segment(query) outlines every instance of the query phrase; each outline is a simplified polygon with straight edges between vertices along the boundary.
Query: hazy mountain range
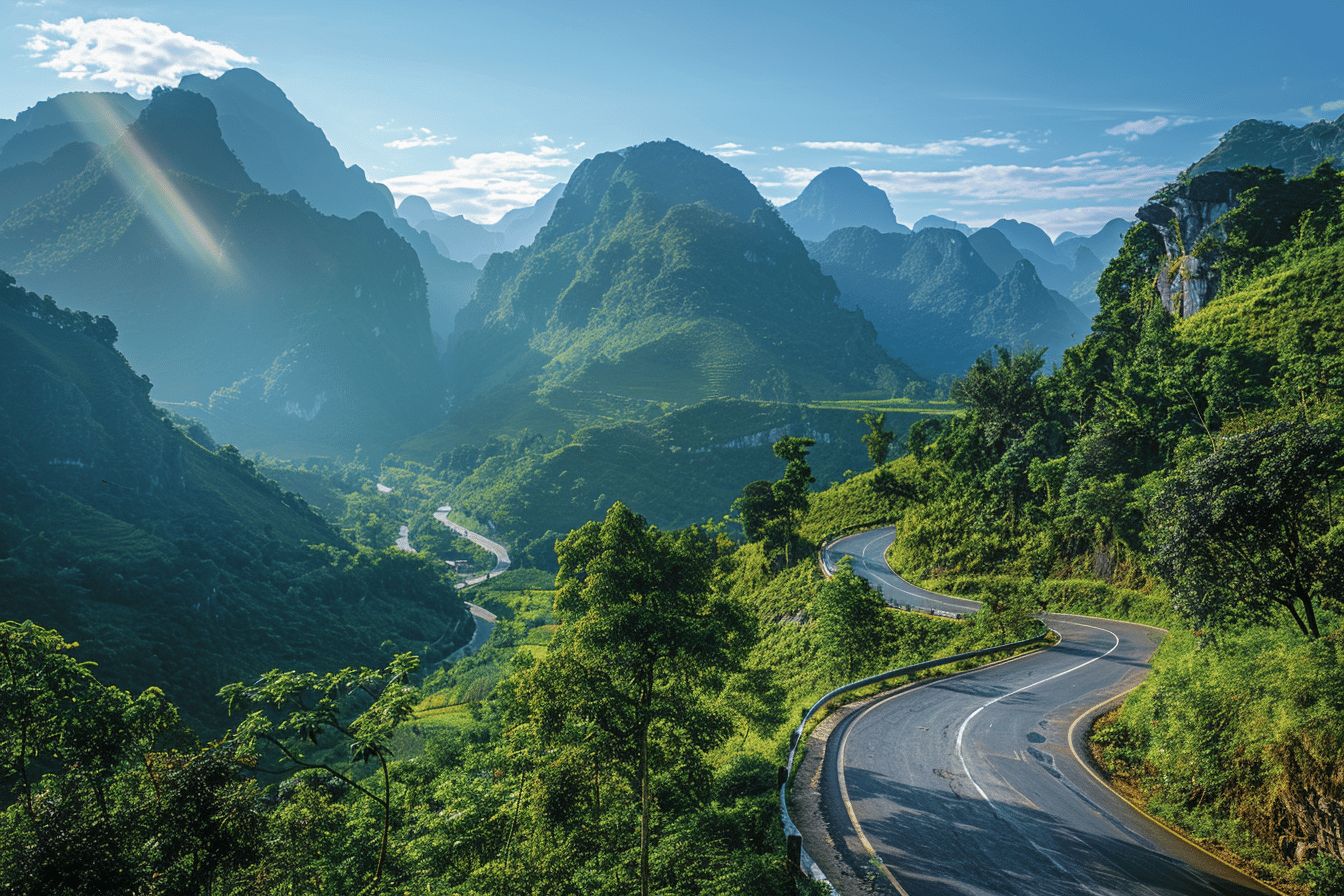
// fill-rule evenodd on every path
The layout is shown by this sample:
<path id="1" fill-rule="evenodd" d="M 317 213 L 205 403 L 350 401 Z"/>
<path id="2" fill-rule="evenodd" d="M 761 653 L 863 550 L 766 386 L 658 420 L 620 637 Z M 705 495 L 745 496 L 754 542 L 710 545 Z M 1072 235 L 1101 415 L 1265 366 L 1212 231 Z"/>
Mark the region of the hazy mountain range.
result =
<path id="1" fill-rule="evenodd" d="M 962 372 L 977 356 L 997 345 L 1047 348 L 1049 359 L 1057 361 L 1066 347 L 1080 340 L 1088 330 L 1088 318 L 1064 297 L 1044 286 L 1031 263 L 1019 255 L 998 230 L 981 231 L 969 238 L 956 230 L 930 227 L 914 234 L 880 233 L 870 228 L 848 228 L 833 232 L 824 242 L 808 244 L 812 255 L 840 287 L 842 304 L 862 311 L 875 326 L 880 344 L 890 353 L 909 362 L 921 374 L 929 378 Z M 981 232 L 992 235 L 1002 250 L 989 264 L 975 242 Z"/>
<path id="2" fill-rule="evenodd" d="M 1038 225 L 1006 218 L 978 230 L 966 224 L 935 215 L 923 216 L 910 228 L 896 222 L 887 194 L 863 180 L 862 176 L 852 168 L 838 167 L 825 170 L 811 180 L 796 200 L 779 207 L 780 214 L 804 240 L 819 244 L 834 232 L 851 227 L 867 227 L 880 233 L 916 234 L 930 229 L 946 229 L 971 237 L 994 230 L 1006 237 L 1006 245 L 983 235 L 973 243 L 996 274 L 1002 276 L 1020 259 L 1028 260 L 1045 286 L 1072 300 L 1089 318 L 1097 309 L 1095 286 L 1097 276 L 1118 250 L 1130 223 L 1124 219 L 1113 219 L 1094 235 L 1086 236 L 1066 232 L 1054 241 Z"/>
<path id="3" fill-rule="evenodd" d="M 670 140 L 598 155 L 578 166 L 549 221 L 529 248 L 489 258 L 471 305 L 461 314 L 450 353 L 456 390 L 474 393 L 524 378 L 536 381 L 538 388 L 554 387 L 681 403 L 734 395 L 765 397 L 818 396 L 868 388 L 878 367 L 886 367 L 902 383 L 913 375 L 878 347 L 870 324 L 836 304 L 836 290 L 777 212 L 742 173 L 717 159 Z"/>
<path id="4" fill-rule="evenodd" d="M 509 210 L 493 225 L 483 225 L 459 215 L 450 215 L 434 210 L 422 196 L 406 196 L 397 207 L 398 214 L 415 227 L 427 232 L 438 249 L 449 258 L 468 261 L 481 268 L 490 254 L 513 250 L 531 243 L 548 220 L 565 186 L 561 183 L 552 187 L 535 204 Z"/>
<path id="5" fill-rule="evenodd" d="M 1051 237 L 1030 222 L 1003 219 L 982 230 L 930 214 L 908 229 L 896 220 L 886 195 L 848 167 L 824 170 L 792 201 L 774 210 L 739 171 L 674 142 L 647 144 L 593 158 L 532 206 L 513 210 L 489 226 L 439 212 L 414 195 L 395 206 L 390 191 L 350 165 L 273 82 L 240 68 L 214 78 L 188 75 L 181 90 L 149 102 L 114 93 L 71 93 L 45 101 L 0 125 L 0 261 L 26 284 L 82 308 L 115 315 L 128 356 L 159 385 L 155 396 L 199 413 L 228 438 L 281 451 L 349 450 L 371 419 L 389 440 L 435 425 L 445 395 L 460 409 L 501 387 L 529 394 L 603 394 L 607 400 L 692 402 L 714 397 L 793 398 L 845 391 L 899 389 L 919 378 L 957 372 L 992 344 L 1044 346 L 1052 358 L 1083 334 L 1095 303 L 1095 279 L 1119 248 L 1129 222 L 1115 218 L 1094 234 Z M 1247 121 L 1193 168 L 1246 159 L 1305 168 L 1335 147 L 1342 125 L 1322 121 L 1304 128 Z M 442 379 L 433 346 L 449 351 Z M 795 336 L 800 318 L 811 331 L 805 344 Z"/>
<path id="6" fill-rule="evenodd" d="M 156 399 L 189 404 L 226 438 L 275 450 L 346 450 L 383 428 L 389 441 L 408 433 L 435 408 L 441 387 L 430 333 L 424 274 L 414 250 L 372 212 L 352 219 L 323 215 L 298 194 L 274 195 L 253 181 L 222 138 L 211 101 L 191 91 L 159 91 L 128 129 L 103 149 L 74 144 L 45 160 L 0 171 L 0 265 L 30 286 L 85 310 L 115 317 L 127 356 L 157 384 Z"/>

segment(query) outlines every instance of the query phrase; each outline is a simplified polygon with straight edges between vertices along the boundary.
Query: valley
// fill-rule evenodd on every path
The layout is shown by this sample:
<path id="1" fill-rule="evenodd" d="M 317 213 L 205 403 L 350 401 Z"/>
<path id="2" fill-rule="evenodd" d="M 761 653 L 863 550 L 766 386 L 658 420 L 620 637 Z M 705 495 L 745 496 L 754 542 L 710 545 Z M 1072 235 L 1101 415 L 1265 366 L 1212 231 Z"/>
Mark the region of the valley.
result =
<path id="1" fill-rule="evenodd" d="M 0 135 L 0 893 L 22 896 L 552 896 L 824 896 L 828 894 L 1344 894 L 1344 119 L 1331 64 L 1339 11 L 1302 6 L 1259 22 L 1142 2 L 1132 10 L 860 5 L 842 15 L 781 6 L 766 17 L 732 9 L 411 7 L 368 12 L 310 7 L 171 10 L 153 0 L 141 9 L 11 11 Z"/>

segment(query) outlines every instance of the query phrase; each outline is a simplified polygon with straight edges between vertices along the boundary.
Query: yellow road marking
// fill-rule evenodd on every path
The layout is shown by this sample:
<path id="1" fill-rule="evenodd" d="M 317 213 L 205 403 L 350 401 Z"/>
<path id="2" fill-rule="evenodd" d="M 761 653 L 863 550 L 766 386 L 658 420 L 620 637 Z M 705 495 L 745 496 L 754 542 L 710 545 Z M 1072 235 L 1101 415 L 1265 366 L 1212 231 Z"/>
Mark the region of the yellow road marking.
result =
<path id="1" fill-rule="evenodd" d="M 848 722 L 841 738 L 837 760 L 837 772 L 840 795 L 852 827 L 869 855 L 876 860 L 881 871 L 901 896 L 909 896 L 887 864 L 880 858 L 860 825 L 848 793 L 845 775 L 845 754 L 849 733 L 868 713 L 889 701 L 924 687 L 1025 658 L 1048 648 L 1043 647 L 948 676 L 937 676 L 921 681 L 910 683 L 875 701 Z"/>
<path id="2" fill-rule="evenodd" d="M 1271 884 L 1247 873 L 1193 840 L 1172 826 L 1155 817 L 1142 807 L 1111 786 L 1097 771 L 1092 764 L 1081 756 L 1076 748 L 1074 736 L 1076 728 L 1086 717 L 1108 705 L 1122 700 L 1140 686 L 1141 683 L 1085 710 L 1076 717 L 1070 726 L 1067 735 L 1070 750 L 1076 760 L 1098 784 L 1125 803 L 1138 814 L 1176 838 L 1236 873 L 1261 885 L 1280 896 L 1289 896 Z"/>

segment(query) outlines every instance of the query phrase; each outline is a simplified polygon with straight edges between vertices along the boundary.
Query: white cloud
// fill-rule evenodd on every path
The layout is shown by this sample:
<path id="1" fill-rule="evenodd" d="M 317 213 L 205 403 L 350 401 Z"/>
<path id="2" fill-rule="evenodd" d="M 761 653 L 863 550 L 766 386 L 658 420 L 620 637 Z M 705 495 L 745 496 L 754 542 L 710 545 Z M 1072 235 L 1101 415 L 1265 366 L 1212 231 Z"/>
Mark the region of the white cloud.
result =
<path id="1" fill-rule="evenodd" d="M 1318 107 L 1308 106 L 1302 107 L 1298 110 L 1303 117 L 1310 119 L 1314 119 L 1325 116 L 1328 113 L 1338 112 L 1344 109 L 1344 99 L 1322 102 Z"/>
<path id="2" fill-rule="evenodd" d="M 713 147 L 712 152 L 713 154 L 722 158 L 731 158 L 757 155 L 754 150 L 748 149 L 739 144 L 731 142 L 719 144 Z"/>
<path id="3" fill-rule="evenodd" d="M 880 142 L 840 140 L 804 141 L 798 144 L 806 149 L 906 156 L 954 156 L 963 154 L 968 148 L 989 148 L 1004 147 L 1024 152 L 1028 147 L 1016 134 L 989 134 L 929 142 L 924 144 L 908 145 Z"/>
<path id="4" fill-rule="evenodd" d="M 399 201 L 407 195 L 420 195 L 436 208 L 450 214 L 461 214 L 483 223 L 492 223 L 509 209 L 533 203 L 569 173 L 575 163 L 569 156 L 584 145 L 557 146 L 534 139 L 528 151 L 511 150 L 484 152 L 450 158 L 448 167 L 389 178 L 383 181 Z"/>
<path id="5" fill-rule="evenodd" d="M 1055 201 L 1072 203 L 1121 198 L 1139 201 L 1169 181 L 1177 172 L 1175 168 L 1143 164 L 1117 165 L 1055 164 L 1046 166 L 1000 165 L 975 165 L 947 171 L 915 171 L 880 169 L 858 169 L 864 179 L 896 196 L 911 194 L 934 194 L 996 206 L 1019 205 L 1024 201 Z"/>
<path id="6" fill-rule="evenodd" d="M 1055 161 L 1058 163 L 1070 163 L 1085 162 L 1089 164 L 1098 164 L 1101 160 L 1106 158 L 1122 156 L 1124 154 L 1119 150 L 1110 149 L 1106 150 L 1091 151 L 1063 157 Z"/>
<path id="7" fill-rule="evenodd" d="M 1184 116 L 1173 118 L 1161 115 L 1150 118 L 1127 121 L 1107 129 L 1105 133 L 1112 136 L 1122 136 L 1131 141 L 1137 140 L 1142 136 L 1150 136 L 1170 127 L 1178 127 L 1196 123 L 1199 119 L 1192 117 Z"/>
<path id="8" fill-rule="evenodd" d="M 255 64 L 257 60 L 221 43 L 201 39 L 175 31 L 165 25 L 136 18 L 109 18 L 86 20 L 81 17 L 73 17 L 56 22 L 43 21 L 34 26 L 22 26 L 33 33 L 24 44 L 31 58 L 39 60 L 38 65 L 56 72 L 60 78 L 109 82 L 117 89 L 147 95 L 157 86 L 173 86 L 185 75 L 193 73 L 216 76 L 234 67 Z"/>
<path id="9" fill-rule="evenodd" d="M 383 144 L 385 147 L 397 150 L 402 150 L 449 145 L 456 141 L 457 137 L 437 134 L 427 128 L 411 128 L 411 132 L 408 136 L 392 140 Z M 383 130 L 382 126 L 377 126 L 377 130 Z"/>

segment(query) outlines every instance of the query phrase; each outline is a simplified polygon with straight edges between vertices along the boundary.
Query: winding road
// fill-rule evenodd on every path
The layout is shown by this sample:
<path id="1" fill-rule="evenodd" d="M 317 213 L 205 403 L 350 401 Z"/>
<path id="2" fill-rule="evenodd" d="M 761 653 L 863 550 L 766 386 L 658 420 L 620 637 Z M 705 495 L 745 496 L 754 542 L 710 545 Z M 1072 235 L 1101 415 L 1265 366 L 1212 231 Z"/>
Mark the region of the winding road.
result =
<path id="1" fill-rule="evenodd" d="M 490 570 L 455 583 L 459 590 L 478 584 L 496 576 L 510 568 L 511 560 L 507 550 L 504 546 L 451 520 L 448 515 L 452 509 L 450 505 L 442 505 L 433 514 L 435 519 L 458 535 L 489 551 L 495 558 L 495 566 Z M 473 618 L 474 626 L 473 637 L 443 661 L 450 662 L 478 651 L 488 639 L 497 621 L 497 615 L 472 601 L 463 601 Z M 399 528 L 399 533 L 394 545 L 397 549 L 410 553 L 415 551 L 409 540 L 409 526 L 404 525 Z M 380 494 L 390 494 L 394 490 L 380 482 L 375 485 Z"/>
<path id="2" fill-rule="evenodd" d="M 830 875 L 843 892 L 894 892 L 909 896 L 1002 896 L 1006 894 L 1165 896 L 1204 894 L 1242 895 L 1276 893 L 1139 813 L 1105 785 L 1084 759 L 1089 722 L 1143 680 L 1163 632 L 1142 625 L 1067 615 L 1049 615 L 1045 621 L 1061 636 L 1060 644 L 964 673 L 927 681 L 875 699 L 845 717 L 830 734 L 820 780 L 822 817 L 849 875 Z M 822 557 L 830 569 L 844 557 L 894 605 L 953 615 L 975 611 L 976 603 L 920 589 L 895 575 L 884 559 L 895 529 L 883 528 L 840 539 Z"/>

